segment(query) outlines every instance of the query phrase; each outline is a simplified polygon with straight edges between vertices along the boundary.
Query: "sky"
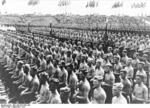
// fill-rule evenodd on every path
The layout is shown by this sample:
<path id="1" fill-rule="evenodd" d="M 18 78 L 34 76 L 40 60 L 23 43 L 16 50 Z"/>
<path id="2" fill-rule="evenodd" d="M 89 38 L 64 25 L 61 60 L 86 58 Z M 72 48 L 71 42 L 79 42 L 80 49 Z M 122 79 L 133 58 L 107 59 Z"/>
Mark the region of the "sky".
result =
<path id="1" fill-rule="evenodd" d="M 35 6 L 29 6 L 28 4 L 29 0 L 6 0 L 6 4 L 2 6 L 2 4 L 0 4 L 0 10 L 1 14 L 41 14 L 39 15 L 49 14 L 53 15 L 57 14 L 68 13 L 82 15 L 92 14 L 107 15 L 124 15 L 133 16 L 150 15 L 150 0 L 96 0 L 94 1 L 98 1 L 99 4 L 97 8 L 85 8 L 86 2 L 91 0 L 70 0 L 71 2 L 71 4 L 67 7 L 59 7 L 58 5 L 58 1 L 60 0 L 40 0 L 39 4 Z M 131 8 L 131 5 L 134 3 L 141 3 L 139 2 L 144 2 L 146 3 L 146 7 L 145 8 L 135 9 Z M 123 1 L 123 7 L 115 9 L 112 9 L 112 5 L 116 2 L 118 2 L 119 1 Z M 1 3 L 3 1 L 1 0 L 0 0 Z"/>

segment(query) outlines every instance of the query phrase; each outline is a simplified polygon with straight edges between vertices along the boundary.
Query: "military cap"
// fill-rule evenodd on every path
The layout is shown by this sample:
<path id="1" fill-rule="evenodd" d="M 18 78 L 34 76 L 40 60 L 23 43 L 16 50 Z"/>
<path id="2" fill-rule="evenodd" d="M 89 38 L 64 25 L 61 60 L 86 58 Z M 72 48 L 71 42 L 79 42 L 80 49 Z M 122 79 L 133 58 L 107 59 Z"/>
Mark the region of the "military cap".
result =
<path id="1" fill-rule="evenodd" d="M 112 64 L 109 62 L 104 65 L 107 66 L 112 67 Z"/>
<path id="2" fill-rule="evenodd" d="M 70 93 L 70 91 L 71 91 L 69 87 L 65 86 L 67 87 L 60 88 L 60 92 L 66 93 Z"/>
<path id="3" fill-rule="evenodd" d="M 101 81 L 103 80 L 103 77 L 101 76 L 94 76 L 94 79 L 98 79 L 96 80 Z"/>
<path id="4" fill-rule="evenodd" d="M 126 48 L 125 50 L 124 48 L 123 52 L 127 52 Z"/>
<path id="5" fill-rule="evenodd" d="M 148 54 L 144 54 L 143 57 L 148 57 Z"/>
<path id="6" fill-rule="evenodd" d="M 138 63 L 144 65 L 145 63 L 141 61 Z"/>
<path id="7" fill-rule="evenodd" d="M 126 74 L 127 74 L 127 70 L 125 69 L 121 69 L 120 72 L 122 72 Z"/>
<path id="8" fill-rule="evenodd" d="M 114 83 L 113 85 L 113 89 L 118 89 L 116 90 L 122 91 L 123 87 L 123 84 L 121 83 Z"/>

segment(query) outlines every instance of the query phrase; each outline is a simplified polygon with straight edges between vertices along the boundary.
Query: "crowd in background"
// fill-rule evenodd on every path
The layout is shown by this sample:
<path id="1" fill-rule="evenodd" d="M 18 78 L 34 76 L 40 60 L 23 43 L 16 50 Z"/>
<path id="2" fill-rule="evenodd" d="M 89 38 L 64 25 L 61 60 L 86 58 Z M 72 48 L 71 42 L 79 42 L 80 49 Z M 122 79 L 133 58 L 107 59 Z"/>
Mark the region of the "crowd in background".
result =
<path id="1" fill-rule="evenodd" d="M 8 31 L 8 32 L 1 31 L 0 41 L 1 71 L 1 75 L 6 86 L 9 90 L 9 96 L 10 98 L 9 103 L 36 103 L 59 104 L 86 104 L 90 103 L 99 104 L 110 104 L 145 103 L 149 103 L 149 86 L 150 58 L 150 36 L 141 34 L 131 33 L 123 33 L 107 32 L 107 33 L 99 31 L 98 32 L 66 30 L 64 29 L 56 29 L 53 31 L 55 34 L 55 36 L 48 37 L 32 34 L 20 34 L 22 33 Z M 107 39 L 102 38 L 107 36 Z"/>
<path id="2" fill-rule="evenodd" d="M 113 15 L 109 16 L 101 15 L 95 15 L 97 14 L 93 15 L 93 14 L 91 15 L 87 15 L 83 16 L 77 15 L 56 15 L 54 16 L 55 20 L 59 23 L 55 24 L 58 26 L 70 27 L 83 28 L 94 28 L 99 27 L 97 28 L 102 28 L 104 29 L 106 25 L 107 22 L 108 24 L 108 28 L 111 29 L 115 29 L 115 28 L 123 30 L 125 29 L 132 30 L 140 30 L 140 29 L 142 30 L 147 29 L 147 31 L 149 27 L 144 20 L 150 19 L 148 17 L 146 18 L 137 17 L 125 16 L 119 16 Z"/>

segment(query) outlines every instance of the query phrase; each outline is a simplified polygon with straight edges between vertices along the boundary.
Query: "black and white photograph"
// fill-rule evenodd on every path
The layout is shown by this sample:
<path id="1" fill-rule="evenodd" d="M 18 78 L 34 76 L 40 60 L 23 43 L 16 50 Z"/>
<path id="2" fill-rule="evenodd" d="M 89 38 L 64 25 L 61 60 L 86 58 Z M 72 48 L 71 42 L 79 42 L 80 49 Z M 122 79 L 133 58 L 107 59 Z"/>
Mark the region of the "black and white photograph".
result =
<path id="1" fill-rule="evenodd" d="M 54 104 L 132 104 L 150 104 L 150 0 L 0 0 L 0 104 L 2 108 L 6 108 L 5 105 L 23 105 L 25 106 L 47 104 L 45 105 Z"/>

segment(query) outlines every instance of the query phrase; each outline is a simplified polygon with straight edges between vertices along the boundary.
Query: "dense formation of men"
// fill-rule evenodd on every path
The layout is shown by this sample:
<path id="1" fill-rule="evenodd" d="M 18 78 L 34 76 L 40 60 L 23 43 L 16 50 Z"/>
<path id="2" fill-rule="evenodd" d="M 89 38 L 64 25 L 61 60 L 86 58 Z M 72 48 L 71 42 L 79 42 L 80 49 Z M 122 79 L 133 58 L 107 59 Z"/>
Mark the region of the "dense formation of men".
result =
<path id="1" fill-rule="evenodd" d="M 14 103 L 55 104 L 105 104 L 116 104 L 139 103 L 148 103 L 149 93 L 149 89 L 150 56 L 150 36 L 146 35 L 131 33 L 117 33 L 107 32 L 109 45 L 108 43 L 106 48 L 106 42 L 102 42 L 102 37 L 106 34 L 103 32 L 92 32 L 78 31 L 58 29 L 53 31 L 57 35 L 54 37 L 46 37 L 37 35 L 23 34 L 16 32 L 6 31 L 8 32 L 0 31 L 0 38 L 1 74 L 0 74 L 3 78 L 3 82 L 5 82 L 5 86 L 10 89 L 9 90 L 10 103 Z M 73 40 L 74 38 L 78 38 L 78 41 Z M 87 43 L 89 40 L 92 44 Z M 63 41 L 62 38 L 67 38 Z M 111 44 L 112 40 L 114 44 Z"/>

